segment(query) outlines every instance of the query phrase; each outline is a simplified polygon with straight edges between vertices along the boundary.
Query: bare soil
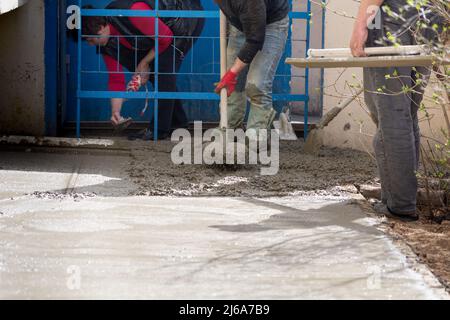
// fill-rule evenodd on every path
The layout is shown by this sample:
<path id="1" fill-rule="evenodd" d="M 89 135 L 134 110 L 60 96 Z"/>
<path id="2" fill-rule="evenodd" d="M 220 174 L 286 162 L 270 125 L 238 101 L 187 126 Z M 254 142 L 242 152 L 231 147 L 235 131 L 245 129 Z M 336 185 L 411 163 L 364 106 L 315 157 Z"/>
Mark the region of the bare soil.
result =
<path id="1" fill-rule="evenodd" d="M 450 221 L 444 221 L 440 224 L 423 217 L 418 222 L 408 223 L 390 219 L 388 223 L 392 233 L 405 241 L 417 255 L 421 262 L 425 263 L 438 278 L 450 293 Z"/>

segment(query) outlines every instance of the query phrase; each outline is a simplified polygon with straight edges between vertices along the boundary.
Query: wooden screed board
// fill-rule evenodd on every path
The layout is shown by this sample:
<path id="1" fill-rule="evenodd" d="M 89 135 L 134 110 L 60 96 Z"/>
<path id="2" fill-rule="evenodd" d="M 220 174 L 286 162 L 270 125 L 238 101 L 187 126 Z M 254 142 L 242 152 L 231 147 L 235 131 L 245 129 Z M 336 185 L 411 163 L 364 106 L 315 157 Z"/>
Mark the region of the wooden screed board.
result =
<path id="1" fill-rule="evenodd" d="M 301 68 L 339 68 L 362 67 L 400 67 L 423 66 L 430 66 L 437 60 L 435 56 L 431 55 L 425 46 L 413 45 L 409 46 L 373 47 L 365 48 L 366 57 L 353 57 L 350 48 L 310 49 L 308 52 L 308 58 L 288 58 L 285 63 Z M 444 61 L 438 61 L 442 64 L 450 64 L 448 59 Z"/>
<path id="2" fill-rule="evenodd" d="M 316 58 L 287 58 L 286 63 L 299 68 L 341 68 L 364 67 L 370 68 L 371 67 L 394 67 L 431 66 L 436 61 L 436 57 L 429 55 L 409 55 L 405 56 L 386 56 L 364 57 L 359 58 L 351 57 Z M 450 64 L 450 60 L 443 60 L 438 62 L 446 65 Z"/>

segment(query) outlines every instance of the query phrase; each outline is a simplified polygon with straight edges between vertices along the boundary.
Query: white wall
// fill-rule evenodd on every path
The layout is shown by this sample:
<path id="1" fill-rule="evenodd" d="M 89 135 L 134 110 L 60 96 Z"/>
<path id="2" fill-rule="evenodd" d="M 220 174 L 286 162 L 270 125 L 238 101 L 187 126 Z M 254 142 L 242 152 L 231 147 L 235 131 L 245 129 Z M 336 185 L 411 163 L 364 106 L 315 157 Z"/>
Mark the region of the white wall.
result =
<path id="1" fill-rule="evenodd" d="M 321 86 L 321 74 L 320 70 L 311 68 L 309 78 L 309 92 L 310 96 L 309 107 L 309 113 L 315 116 L 320 115 L 321 109 L 321 97 L 320 92 L 314 89 Z M 306 55 L 305 49 L 306 29 L 306 20 L 294 19 L 292 27 L 292 57 L 305 57 Z M 313 2 L 311 10 L 312 11 L 312 15 L 310 43 L 310 47 L 315 48 L 320 48 L 322 44 L 322 6 L 315 2 Z M 297 76 L 304 76 L 304 70 L 292 67 L 291 71 L 293 76 L 290 84 L 291 86 L 291 93 L 296 94 L 304 94 L 305 79 Z M 292 0 L 293 6 L 292 11 L 297 12 L 307 12 L 307 2 L 303 0 Z M 303 115 L 304 104 L 294 102 L 292 110 L 295 114 Z"/>

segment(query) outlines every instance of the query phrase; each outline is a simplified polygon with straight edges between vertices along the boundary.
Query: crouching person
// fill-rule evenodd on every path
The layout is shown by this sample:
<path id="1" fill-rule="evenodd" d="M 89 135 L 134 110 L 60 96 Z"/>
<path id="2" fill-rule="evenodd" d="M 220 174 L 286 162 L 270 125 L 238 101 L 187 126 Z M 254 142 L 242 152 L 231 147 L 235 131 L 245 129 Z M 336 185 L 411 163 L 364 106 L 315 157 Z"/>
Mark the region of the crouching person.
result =
<path id="1" fill-rule="evenodd" d="M 158 83 L 160 92 L 177 92 L 176 74 L 179 70 L 184 58 L 190 50 L 197 37 L 201 34 L 204 24 L 204 19 L 165 18 L 158 20 L 159 36 L 157 40 L 159 46 L 158 53 L 155 52 L 155 17 L 84 17 L 82 21 L 82 31 L 85 39 L 90 45 L 99 46 L 99 52 L 103 57 L 107 69 L 109 73 L 109 91 L 136 91 L 150 80 L 154 85 L 154 55 L 159 54 L 159 66 Z M 188 123 L 186 115 L 179 100 L 166 99 L 159 102 L 158 122 L 159 126 L 158 139 L 165 139 L 169 137 L 172 129 L 177 128 L 187 127 Z M 155 0 L 138 1 L 128 0 L 118 0 L 110 3 L 105 9 L 154 10 Z M 160 10 L 203 10 L 199 0 L 159 0 Z M 112 114 L 111 121 L 113 126 L 123 128 L 130 124 L 131 119 L 122 118 L 121 111 L 124 100 L 120 98 L 112 98 L 111 103 Z M 129 138 L 134 139 L 154 140 L 156 135 L 153 131 L 153 124 L 150 123 L 149 128 Z M 126 86 L 123 68 L 135 73 L 132 81 Z"/>

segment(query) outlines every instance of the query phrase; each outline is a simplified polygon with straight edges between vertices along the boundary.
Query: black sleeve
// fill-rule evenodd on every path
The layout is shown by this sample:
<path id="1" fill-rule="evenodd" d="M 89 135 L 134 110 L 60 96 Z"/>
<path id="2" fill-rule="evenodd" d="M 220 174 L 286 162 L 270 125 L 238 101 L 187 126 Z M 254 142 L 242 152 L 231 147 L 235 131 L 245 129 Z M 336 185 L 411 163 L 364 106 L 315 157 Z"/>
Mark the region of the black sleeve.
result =
<path id="1" fill-rule="evenodd" d="M 242 5 L 242 9 L 239 18 L 241 22 L 246 40 L 245 44 L 238 54 L 238 58 L 245 63 L 250 64 L 258 52 L 263 49 L 266 32 L 266 25 L 267 17 L 265 0 L 245 0 Z"/>

